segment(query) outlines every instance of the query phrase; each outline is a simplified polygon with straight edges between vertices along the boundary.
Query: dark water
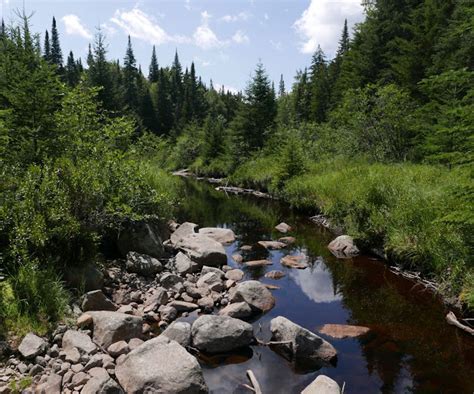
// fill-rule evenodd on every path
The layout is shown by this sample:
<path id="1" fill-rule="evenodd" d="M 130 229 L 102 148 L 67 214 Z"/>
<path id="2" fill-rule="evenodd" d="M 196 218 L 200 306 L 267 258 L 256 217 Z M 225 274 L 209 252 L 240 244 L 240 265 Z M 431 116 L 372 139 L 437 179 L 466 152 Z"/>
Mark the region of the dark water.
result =
<path id="1" fill-rule="evenodd" d="M 368 326 L 372 332 L 360 338 L 339 340 L 319 334 L 334 345 L 338 352 L 338 365 L 303 374 L 295 372 L 290 364 L 267 347 L 258 346 L 238 354 L 201 360 L 207 384 L 213 393 L 251 393 L 241 385 L 247 383 L 246 370 L 252 369 L 260 383 L 264 393 L 298 393 L 321 373 L 327 375 L 345 387 L 345 393 L 474 393 L 474 339 L 446 324 L 444 318 L 446 311 L 441 302 L 412 282 L 392 274 L 385 264 L 369 256 L 363 256 L 348 260 L 340 260 L 331 256 L 326 247 L 333 236 L 283 205 L 273 201 L 244 197 L 230 196 L 214 190 L 212 186 L 191 180 L 184 180 L 186 195 L 178 220 L 198 223 L 201 227 L 210 226 L 230 228 L 237 234 L 237 241 L 227 248 L 228 264 L 244 270 L 247 277 L 281 287 L 273 292 L 276 299 L 276 307 L 253 324 L 258 338 L 269 339 L 269 322 L 273 317 L 281 315 L 308 329 L 316 332 L 321 325 L 330 323 Z M 297 243 L 286 250 L 256 255 L 244 255 L 245 260 L 269 257 L 274 265 L 250 270 L 234 262 L 230 257 L 244 244 L 253 244 L 260 240 L 275 239 L 282 236 L 272 228 L 282 220 L 297 228 L 291 235 L 296 237 Z M 280 265 L 280 258 L 286 254 L 307 254 L 313 263 L 310 268 L 303 270 L 288 269 Z M 279 280 L 266 279 L 263 275 L 269 270 L 283 270 L 287 276 Z"/>

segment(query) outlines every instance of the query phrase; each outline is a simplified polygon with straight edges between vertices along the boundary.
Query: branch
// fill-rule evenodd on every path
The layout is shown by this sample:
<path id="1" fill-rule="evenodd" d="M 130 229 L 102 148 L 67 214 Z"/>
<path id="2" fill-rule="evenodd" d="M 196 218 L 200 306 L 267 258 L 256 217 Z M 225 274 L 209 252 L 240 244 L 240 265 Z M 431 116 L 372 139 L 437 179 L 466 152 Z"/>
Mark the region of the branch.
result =
<path id="1" fill-rule="evenodd" d="M 247 370 L 246 372 L 249 379 L 254 389 L 254 392 L 257 394 L 262 394 L 262 391 L 258 382 L 252 370 Z"/>
<path id="2" fill-rule="evenodd" d="M 472 335 L 474 335 L 474 329 L 471 328 L 459 322 L 457 318 L 453 312 L 449 312 L 446 316 L 447 323 L 453 325 L 468 333 Z"/>

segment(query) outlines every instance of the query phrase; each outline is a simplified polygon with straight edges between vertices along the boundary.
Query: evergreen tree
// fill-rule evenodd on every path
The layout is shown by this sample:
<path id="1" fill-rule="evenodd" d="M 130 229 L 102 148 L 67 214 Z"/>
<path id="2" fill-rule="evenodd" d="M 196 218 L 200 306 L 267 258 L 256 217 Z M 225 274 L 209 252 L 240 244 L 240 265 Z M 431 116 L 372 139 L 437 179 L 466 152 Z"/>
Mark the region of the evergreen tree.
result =
<path id="1" fill-rule="evenodd" d="M 327 66 L 324 54 L 319 45 L 317 50 L 313 56 L 312 60 L 310 81 L 311 85 L 311 119 L 319 123 L 326 121 L 326 114 L 329 102 L 329 91 L 327 70 Z"/>
<path id="2" fill-rule="evenodd" d="M 59 34 L 57 30 L 56 21 L 56 20 L 54 16 L 52 21 L 51 36 L 51 60 L 52 64 L 55 64 L 61 70 L 63 66 L 63 61 L 62 52 L 60 46 L 59 38 Z"/>
<path id="3" fill-rule="evenodd" d="M 149 72 L 148 79 L 150 83 L 155 83 L 158 81 L 159 75 L 159 67 L 157 59 L 155 45 L 153 45 L 153 47 L 151 61 L 149 68 Z"/>
<path id="4" fill-rule="evenodd" d="M 65 69 L 65 74 L 66 82 L 67 82 L 69 86 L 73 87 L 77 85 L 80 79 L 80 75 L 81 71 L 78 66 L 78 63 L 75 61 L 74 56 L 72 51 L 71 50 L 67 59 L 67 63 Z"/>
<path id="5" fill-rule="evenodd" d="M 124 101 L 126 106 L 133 110 L 137 109 L 138 92 L 137 87 L 137 78 L 138 72 L 136 66 L 136 60 L 134 55 L 132 46 L 130 36 L 128 36 L 128 42 L 126 52 L 124 59 L 124 66 L 123 73 L 124 77 L 123 81 L 124 97 Z"/>
<path id="6" fill-rule="evenodd" d="M 350 48 L 350 42 L 347 23 L 347 19 L 345 19 L 342 33 L 337 52 L 335 57 L 328 67 L 328 83 L 330 91 L 330 106 L 333 108 L 341 101 L 342 95 L 345 88 L 342 84 L 340 80 L 341 69 L 345 56 L 348 52 Z"/>
<path id="7" fill-rule="evenodd" d="M 43 51 L 43 57 L 46 61 L 51 62 L 51 46 L 50 44 L 49 33 L 47 29 L 45 32 L 44 44 Z"/>
<path id="8" fill-rule="evenodd" d="M 296 77 L 296 81 L 295 85 L 293 89 L 294 93 L 294 106 L 295 120 L 298 122 L 304 122 L 310 120 L 311 91 L 311 87 L 308 78 L 308 73 L 306 68 L 304 71 L 298 71 Z"/>
<path id="9" fill-rule="evenodd" d="M 281 76 L 279 84 L 279 97 L 282 97 L 286 95 L 285 84 L 283 77 L 283 74 L 281 74 Z"/>
<path id="10" fill-rule="evenodd" d="M 173 126 L 173 115 L 172 108 L 173 108 L 170 96 L 170 88 L 168 84 L 168 77 L 165 72 L 164 68 L 160 68 L 157 90 L 156 107 L 157 128 L 160 135 L 170 135 L 170 132 Z"/>
<path id="11" fill-rule="evenodd" d="M 183 88 L 183 77 L 182 68 L 179 59 L 178 52 L 176 51 L 173 63 L 171 69 L 171 85 L 170 90 L 171 98 L 172 106 L 173 104 L 174 127 L 177 128 L 180 122 L 182 114 L 183 97 L 184 93 Z"/>

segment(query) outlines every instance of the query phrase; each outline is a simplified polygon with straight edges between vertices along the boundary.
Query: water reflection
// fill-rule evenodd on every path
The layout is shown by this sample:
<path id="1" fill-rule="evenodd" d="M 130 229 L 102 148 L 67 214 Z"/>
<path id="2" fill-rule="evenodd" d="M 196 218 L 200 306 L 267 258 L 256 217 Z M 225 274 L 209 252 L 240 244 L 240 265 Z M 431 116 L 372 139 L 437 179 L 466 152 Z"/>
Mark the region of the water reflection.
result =
<path id="1" fill-rule="evenodd" d="M 213 393 L 249 393 L 241 384 L 248 383 L 245 372 L 248 368 L 253 370 L 265 393 L 298 393 L 320 373 L 326 374 L 341 384 L 345 381 L 347 393 L 406 393 L 474 393 L 474 340 L 444 323 L 445 309 L 441 303 L 428 293 L 413 287 L 413 283 L 395 276 L 387 269 L 386 265 L 363 256 L 350 260 L 338 260 L 329 254 L 326 247 L 331 237 L 325 230 L 318 228 L 285 206 L 272 201 L 230 196 L 215 191 L 210 185 L 186 180 L 186 199 L 178 219 L 195 222 L 202 226 L 230 227 L 238 237 L 236 242 L 228 247 L 229 263 L 244 270 L 247 278 L 259 279 L 263 282 L 278 285 L 281 289 L 274 291 L 276 307 L 253 324 L 257 335 L 264 340 L 269 338 L 269 320 L 279 314 L 313 331 L 324 324 L 333 323 L 367 326 L 371 329 L 370 335 L 355 339 L 336 340 L 325 336 L 339 351 L 337 368 L 328 367 L 309 374 L 297 374 L 288 362 L 266 347 L 254 347 L 252 356 L 201 360 L 206 381 Z M 272 228 L 282 220 L 295 227 L 296 244 L 279 251 L 260 250 L 242 253 L 246 260 L 270 258 L 273 262 L 272 266 L 250 269 L 235 262 L 229 257 L 245 244 L 255 245 L 260 240 L 277 239 L 280 235 Z M 287 254 L 305 253 L 314 263 L 307 270 L 293 270 L 280 266 L 280 259 Z M 278 281 L 264 278 L 264 274 L 272 270 L 283 270 L 287 275 Z"/>

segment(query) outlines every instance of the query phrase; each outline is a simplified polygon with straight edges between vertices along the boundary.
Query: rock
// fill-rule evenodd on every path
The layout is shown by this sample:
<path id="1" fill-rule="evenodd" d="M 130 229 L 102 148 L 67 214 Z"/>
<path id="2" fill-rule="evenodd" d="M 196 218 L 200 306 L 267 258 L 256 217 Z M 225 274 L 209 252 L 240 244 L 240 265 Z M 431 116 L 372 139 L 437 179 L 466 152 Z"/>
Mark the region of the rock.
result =
<path id="1" fill-rule="evenodd" d="M 296 368 L 301 368 L 313 370 L 333 363 L 337 357 L 337 351 L 331 344 L 312 332 L 300 326 L 281 316 L 279 316 L 271 320 L 270 325 L 270 329 L 272 333 L 272 341 L 290 341 L 290 343 L 275 345 L 272 348 L 288 360 L 294 362 Z"/>
<path id="2" fill-rule="evenodd" d="M 162 223 L 157 219 L 145 219 L 147 220 L 131 221 L 125 223 L 118 237 L 117 244 L 119 250 L 122 255 L 125 256 L 131 251 L 157 258 L 159 258 L 163 256 L 165 252 L 163 244 L 163 240 L 168 238 L 169 231 L 166 224 Z"/>
<path id="3" fill-rule="evenodd" d="M 253 247 L 250 245 L 242 245 L 240 248 L 241 252 L 242 251 L 248 252 L 253 250 Z"/>
<path id="4" fill-rule="evenodd" d="M 273 308 L 275 304 L 275 300 L 273 296 L 270 292 L 264 285 L 257 281 L 252 280 L 239 283 L 230 290 L 230 299 L 231 303 L 240 302 L 245 301 L 254 311 L 261 312 L 266 312 Z"/>
<path id="5" fill-rule="evenodd" d="M 153 290 L 152 294 L 148 296 L 145 302 L 145 306 L 147 307 L 152 305 L 154 306 L 153 310 L 156 307 L 161 305 L 165 305 L 168 301 L 169 297 L 167 292 L 165 288 L 161 287 L 158 287 Z"/>
<path id="6" fill-rule="evenodd" d="M 119 313 L 128 314 L 133 315 L 134 313 L 134 308 L 129 304 L 127 305 L 123 305 L 116 311 Z"/>
<path id="7" fill-rule="evenodd" d="M 369 328 L 361 326 L 348 325 L 332 324 L 324 324 L 319 331 L 319 332 L 337 339 L 352 338 L 358 337 L 367 334 L 370 330 Z"/>
<path id="8" fill-rule="evenodd" d="M 308 267 L 307 260 L 308 260 L 306 255 L 302 254 L 301 255 L 291 256 L 284 256 L 280 261 L 281 264 L 289 268 L 304 269 Z"/>
<path id="9" fill-rule="evenodd" d="M 113 293 L 112 297 L 114 302 L 119 305 L 125 305 L 130 303 L 131 299 L 129 289 L 125 288 L 121 289 L 119 289 Z"/>
<path id="10" fill-rule="evenodd" d="M 214 301 L 212 297 L 208 296 L 201 298 L 197 301 L 197 304 L 199 307 L 200 308 L 206 312 L 212 312 L 212 311 L 214 307 Z"/>
<path id="11" fill-rule="evenodd" d="M 227 271 L 225 274 L 225 278 L 237 282 L 243 279 L 244 275 L 244 273 L 242 270 L 238 269 L 234 269 Z"/>
<path id="12" fill-rule="evenodd" d="M 191 341 L 191 324 L 186 322 L 174 322 L 166 328 L 164 332 L 161 334 L 167 337 L 171 340 L 178 342 L 181 346 L 186 347 L 190 345 Z"/>
<path id="13" fill-rule="evenodd" d="M 209 295 L 210 291 L 208 287 L 203 287 L 199 288 L 195 286 L 187 286 L 186 289 L 186 293 L 190 296 L 195 299 L 198 299 L 206 296 Z"/>
<path id="14" fill-rule="evenodd" d="M 94 376 L 87 382 L 81 391 L 81 394 L 120 394 L 124 393 L 123 389 L 112 379 L 105 369 L 100 369 L 102 370 L 100 373 L 94 372 Z"/>
<path id="15" fill-rule="evenodd" d="M 171 306 L 167 305 L 164 305 L 159 307 L 160 318 L 164 321 L 168 322 L 168 323 L 176 319 L 178 313 L 177 309 Z"/>
<path id="16" fill-rule="evenodd" d="M 170 239 L 172 244 L 176 244 L 183 238 L 189 236 L 187 235 L 195 234 L 195 230 L 197 229 L 198 225 L 193 223 L 188 222 L 184 222 L 186 223 L 181 224 L 171 235 Z"/>
<path id="17" fill-rule="evenodd" d="M 301 392 L 301 394 L 342 394 L 339 386 L 335 381 L 328 377 L 324 375 L 319 375 L 316 379 Z"/>
<path id="18" fill-rule="evenodd" d="M 92 264 L 87 264 L 83 266 L 68 266 L 68 268 L 64 273 L 64 279 L 67 285 L 72 288 L 79 289 L 86 291 L 90 291 L 100 289 L 103 287 L 104 276 L 101 270 L 98 269 L 96 265 Z"/>
<path id="19" fill-rule="evenodd" d="M 276 290 L 280 289 L 280 287 L 275 285 L 269 284 L 264 284 L 265 287 L 270 290 Z"/>
<path id="20" fill-rule="evenodd" d="M 201 276 L 203 276 L 211 272 L 215 273 L 220 279 L 224 278 L 225 274 L 226 273 L 222 270 L 218 268 L 209 266 L 203 266 L 201 270 Z"/>
<path id="21" fill-rule="evenodd" d="M 110 345 L 107 349 L 107 351 L 112 357 L 116 358 L 121 355 L 123 354 L 127 354 L 130 350 L 128 345 L 127 342 L 122 340 L 114 343 Z"/>
<path id="22" fill-rule="evenodd" d="M 102 310 L 115 311 L 117 308 L 114 303 L 103 294 L 102 290 L 94 290 L 86 293 L 83 297 L 81 309 L 85 312 L 92 310 L 94 311 Z"/>
<path id="23" fill-rule="evenodd" d="M 179 312 L 187 312 L 192 311 L 196 309 L 198 309 L 198 305 L 193 303 L 182 301 L 172 301 L 172 302 L 168 304 L 170 306 L 174 308 Z"/>
<path id="24" fill-rule="evenodd" d="M 66 349 L 65 351 L 64 360 L 67 362 L 74 364 L 79 363 L 81 359 L 81 355 L 78 349 L 74 347 Z"/>
<path id="25" fill-rule="evenodd" d="M 132 338 L 128 343 L 128 344 L 130 350 L 131 351 L 135 349 L 140 346 L 140 345 L 144 343 L 144 341 L 138 338 Z"/>
<path id="26" fill-rule="evenodd" d="M 235 302 L 237 303 L 229 304 L 225 307 L 219 311 L 219 315 L 223 316 L 227 316 L 235 318 L 240 318 L 238 319 L 246 318 L 252 315 L 252 310 L 249 305 L 245 302 Z"/>
<path id="27" fill-rule="evenodd" d="M 53 373 L 51 374 L 50 374 L 46 381 L 38 385 L 35 390 L 35 394 L 60 394 L 61 392 L 62 376 Z"/>
<path id="28" fill-rule="evenodd" d="M 224 247 L 218 242 L 202 234 L 191 234 L 177 241 L 176 247 L 184 251 L 192 260 L 200 265 L 219 266 L 226 264 L 227 258 Z"/>
<path id="29" fill-rule="evenodd" d="M 284 272 L 276 270 L 273 270 L 268 272 L 263 275 L 267 278 L 272 279 L 280 279 L 286 276 L 286 275 Z"/>
<path id="30" fill-rule="evenodd" d="M 127 393 L 183 393 L 194 393 L 198 394 L 209 392 L 203 377 L 201 368 L 197 360 L 175 341 L 164 336 L 160 336 L 146 342 L 125 356 L 122 362 L 118 364 L 115 371 L 118 381 Z"/>
<path id="31" fill-rule="evenodd" d="M 163 267 L 159 260 L 153 257 L 147 255 L 141 254 L 132 251 L 127 254 L 127 258 L 125 266 L 128 272 L 136 273 L 143 276 L 153 276 L 162 271 Z"/>
<path id="32" fill-rule="evenodd" d="M 30 332 L 23 339 L 19 346 L 18 350 L 24 358 L 28 359 L 32 359 L 39 355 L 41 355 L 45 353 L 47 349 L 48 345 L 45 340 Z"/>
<path id="33" fill-rule="evenodd" d="M 64 334 L 62 342 L 62 346 L 65 351 L 75 348 L 82 354 L 92 354 L 97 350 L 97 346 L 93 343 L 90 337 L 86 334 L 82 332 L 74 330 L 69 330 Z M 107 313 L 113 313 L 112 311 Z"/>
<path id="34" fill-rule="evenodd" d="M 71 382 L 71 383 L 74 388 L 78 386 L 86 384 L 89 379 L 89 375 L 87 373 L 83 372 L 79 372 L 72 377 Z"/>
<path id="35" fill-rule="evenodd" d="M 238 263 L 242 263 L 243 261 L 243 256 L 240 254 L 233 254 L 232 257 L 233 260 Z"/>
<path id="36" fill-rule="evenodd" d="M 271 250 L 276 250 L 285 248 L 287 246 L 285 243 L 277 241 L 259 241 L 257 244 L 261 247 Z"/>
<path id="37" fill-rule="evenodd" d="M 220 275 L 217 274 L 213 272 L 209 272 L 204 275 L 200 277 L 196 284 L 198 288 L 207 287 L 209 287 L 214 284 L 217 283 L 222 285 L 222 281 Z"/>
<path id="38" fill-rule="evenodd" d="M 96 344 L 105 348 L 116 342 L 123 340 L 127 341 L 132 338 L 141 337 L 142 327 L 142 319 L 138 317 L 133 316 L 116 312 L 102 311 L 95 312 L 89 312 L 93 319 L 93 324 L 94 328 L 93 333 L 93 339 Z"/>
<path id="39" fill-rule="evenodd" d="M 230 244 L 234 242 L 235 240 L 235 235 L 233 231 L 229 229 L 219 228 L 202 228 L 199 230 L 199 234 L 202 234 L 222 244 Z"/>
<path id="40" fill-rule="evenodd" d="M 338 258 L 349 258 L 355 256 L 359 254 L 359 250 L 354 243 L 353 238 L 347 235 L 341 235 L 332 241 L 328 246 L 329 250 Z"/>
<path id="41" fill-rule="evenodd" d="M 288 232 L 292 231 L 292 227 L 287 224 L 283 222 L 274 227 L 276 230 L 282 233 L 286 234 Z"/>
<path id="42" fill-rule="evenodd" d="M 271 262 L 273 261 L 265 260 L 256 260 L 252 261 L 249 261 L 244 263 L 245 266 L 254 268 L 257 267 L 262 267 L 274 264 Z"/>
<path id="43" fill-rule="evenodd" d="M 39 365 L 33 365 L 29 371 L 29 374 L 32 376 L 36 376 L 44 373 L 44 367 L 43 367 Z"/>
<path id="44" fill-rule="evenodd" d="M 285 245 L 290 245 L 295 243 L 296 242 L 296 238 L 289 236 L 285 237 L 283 237 L 278 239 L 278 241 L 287 244 Z"/>
<path id="45" fill-rule="evenodd" d="M 160 283 L 163 288 L 167 289 L 171 289 L 177 285 L 183 283 L 183 278 L 177 275 L 167 272 L 160 277 Z"/>
<path id="46" fill-rule="evenodd" d="M 208 353 L 223 353 L 248 346 L 252 343 L 254 339 L 252 326 L 244 321 L 226 316 L 204 315 L 195 320 L 192 326 L 192 339 L 193 347 Z"/>
<path id="47" fill-rule="evenodd" d="M 76 325 L 80 328 L 87 328 L 91 327 L 93 322 L 92 318 L 93 317 L 88 314 L 84 313 L 86 314 L 82 314 L 77 320 Z"/>
<path id="48" fill-rule="evenodd" d="M 176 256 L 174 260 L 174 266 L 176 270 L 179 274 L 183 274 L 195 272 L 198 267 L 198 265 L 191 260 L 187 255 L 181 252 L 179 252 Z"/>
<path id="49" fill-rule="evenodd" d="M 167 224 L 168 227 L 171 232 L 175 232 L 180 225 L 180 224 L 173 220 L 169 220 Z"/>

